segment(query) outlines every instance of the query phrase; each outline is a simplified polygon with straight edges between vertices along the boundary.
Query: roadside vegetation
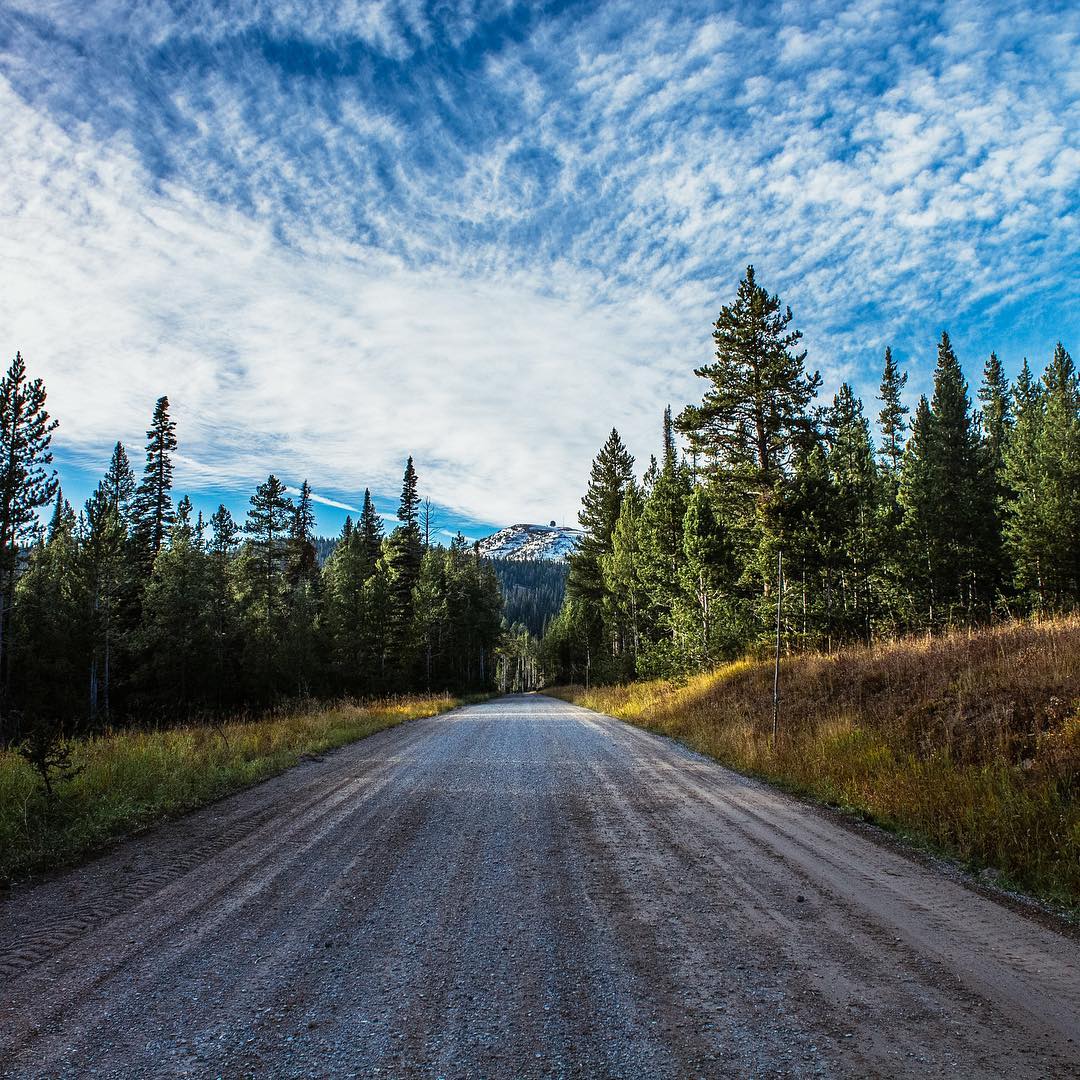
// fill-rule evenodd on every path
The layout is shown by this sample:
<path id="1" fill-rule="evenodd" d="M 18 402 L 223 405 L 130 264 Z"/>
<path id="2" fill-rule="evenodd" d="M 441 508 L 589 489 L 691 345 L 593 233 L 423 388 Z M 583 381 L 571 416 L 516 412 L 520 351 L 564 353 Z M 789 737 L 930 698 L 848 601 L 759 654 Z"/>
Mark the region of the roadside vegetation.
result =
<path id="1" fill-rule="evenodd" d="M 793 656 L 783 661 L 779 740 L 772 742 L 773 660 L 742 659 L 681 681 L 655 680 L 585 689 L 574 685 L 546 692 L 677 739 L 723 763 L 894 829 L 976 868 L 994 868 L 1004 882 L 1075 910 L 1080 904 L 1080 617 L 1064 617 L 1040 622 L 1013 622 L 990 629 Z"/>
<path id="2" fill-rule="evenodd" d="M 488 690 L 494 686 L 504 600 L 494 571 L 459 533 L 446 547 L 435 540 L 432 504 L 422 498 L 411 456 L 405 465 L 395 527 L 387 534 L 368 490 L 356 523 L 349 516 L 333 546 L 315 537 L 314 497 L 306 480 L 295 490 L 273 474 L 256 488 L 242 523 L 223 504 L 206 520 L 187 497 L 173 501 L 174 456 L 179 444 L 167 396 L 157 401 L 147 433 L 144 468 L 137 478 L 123 443 L 116 443 L 103 478 L 80 510 L 65 498 L 53 466 L 52 439 L 58 423 L 46 410 L 46 388 L 18 352 L 0 382 L 0 748 L 29 744 L 39 756 L 56 756 L 58 740 L 110 730 L 229 716 L 279 706 L 283 701 Z"/>
<path id="3" fill-rule="evenodd" d="M 1012 381 L 997 354 L 986 355 L 974 395 L 947 332 L 937 342 L 932 391 L 910 410 L 905 401 L 906 373 L 889 348 L 884 348 L 877 408 L 864 406 L 853 386 L 844 382 L 830 401 L 819 400 L 821 377 L 807 366 L 791 310 L 760 284 L 749 266 L 732 303 L 723 306 L 714 327 L 715 361 L 695 369 L 704 390 L 700 403 L 665 412 L 660 452 L 642 472 L 614 430 L 593 462 L 579 517 L 582 539 L 571 556 L 564 608 L 548 629 L 541 652 L 546 681 L 595 683 L 690 676 L 769 644 L 779 631 L 787 648 L 805 653 L 992 624 L 1017 616 L 1065 614 L 1080 609 L 1080 376 L 1062 342 L 1043 358 L 1042 376 L 1024 360 Z"/>
<path id="4" fill-rule="evenodd" d="M 115 730 L 65 744 L 71 761 L 52 775 L 53 794 L 49 796 L 40 775 L 25 756 L 13 750 L 0 751 L 0 882 L 11 882 L 34 872 L 54 869 L 85 857 L 115 838 L 192 809 L 288 769 L 306 755 L 318 754 L 414 718 L 432 716 L 462 703 L 448 694 L 281 708 L 256 719 L 240 718 L 223 723 L 176 726 L 155 730 Z"/>

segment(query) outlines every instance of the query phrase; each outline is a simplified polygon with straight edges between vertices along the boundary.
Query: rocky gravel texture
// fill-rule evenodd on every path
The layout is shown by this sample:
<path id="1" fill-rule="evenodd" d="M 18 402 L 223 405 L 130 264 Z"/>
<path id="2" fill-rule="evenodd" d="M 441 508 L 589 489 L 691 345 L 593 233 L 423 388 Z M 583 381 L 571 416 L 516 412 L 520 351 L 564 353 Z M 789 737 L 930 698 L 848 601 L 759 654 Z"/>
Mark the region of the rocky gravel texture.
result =
<path id="1" fill-rule="evenodd" d="M 664 740 L 586 710 L 542 697 L 518 695 L 390 729 L 137 838 L 77 871 L 12 891 L 0 907 L 0 1075 L 14 1077 L 529 1077 L 1080 1076 L 1080 947 L 1074 939 L 1000 905 L 869 835 Z"/>

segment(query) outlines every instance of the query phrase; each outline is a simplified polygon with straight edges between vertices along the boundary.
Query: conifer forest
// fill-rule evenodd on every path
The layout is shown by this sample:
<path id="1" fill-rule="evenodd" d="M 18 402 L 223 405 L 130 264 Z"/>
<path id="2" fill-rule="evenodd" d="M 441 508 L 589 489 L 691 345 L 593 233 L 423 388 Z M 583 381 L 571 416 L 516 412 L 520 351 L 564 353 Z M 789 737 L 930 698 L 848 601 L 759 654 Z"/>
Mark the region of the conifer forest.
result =
<path id="1" fill-rule="evenodd" d="M 986 357 L 975 399 L 946 332 L 939 338 L 932 394 L 909 411 L 903 400 L 907 375 L 884 348 L 879 395 L 866 407 L 847 383 L 822 404 L 820 375 L 808 369 L 792 311 L 757 282 L 752 266 L 714 325 L 715 361 L 695 370 L 705 386 L 701 403 L 663 412 L 660 446 L 641 476 L 615 429 L 593 462 L 579 518 L 584 534 L 568 565 L 482 559 L 461 535 L 444 548 L 428 541 L 413 459 L 405 467 L 396 526 L 387 533 L 369 495 L 337 540 L 316 537 L 309 485 L 292 498 L 274 474 L 256 488 L 242 522 L 222 506 L 207 520 L 173 492 L 173 456 L 179 443 L 167 396 L 154 407 L 140 476 L 119 441 L 93 496 L 77 511 L 65 498 L 52 465 L 51 439 L 58 422 L 46 409 L 46 389 L 17 354 L 0 385 L 0 555 L 0 668 L 5 742 L 42 726 L 70 732 L 259 708 L 286 698 L 438 690 L 527 689 L 543 681 L 609 681 L 685 675 L 781 639 L 785 651 L 805 651 L 1072 609 L 1080 598 L 1080 379 L 1061 343 L 1038 375 L 1026 361 L 1011 384 L 997 355 Z"/>
<path id="2" fill-rule="evenodd" d="M 66 499 L 52 467 L 51 439 L 58 423 L 46 410 L 46 389 L 17 354 L 0 385 L 0 433 L 4 459 L 0 479 L 0 667 L 3 691 L 2 742 L 18 741 L 25 736 L 90 733 L 108 727 L 195 719 L 270 705 L 290 697 L 365 696 L 447 689 L 465 691 L 493 686 L 501 630 L 502 600 L 495 572 L 460 536 L 444 548 L 428 544 L 421 526 L 421 498 L 411 457 L 405 467 L 396 526 L 387 533 L 367 491 L 358 521 L 348 520 L 334 545 L 314 536 L 314 512 L 307 482 L 294 500 L 274 474 L 253 491 L 245 520 L 237 522 L 223 505 L 206 521 L 187 497 L 173 501 L 173 456 L 179 443 L 167 396 L 157 400 L 147 434 L 144 469 L 139 477 L 119 441 L 92 497 L 77 511 Z"/>
<path id="3" fill-rule="evenodd" d="M 784 651 L 834 650 L 841 645 L 985 624 L 1025 614 L 1050 614 L 1075 609 L 1080 598 L 1080 383 L 1073 360 L 1060 342 L 1039 372 L 1026 360 L 1011 383 L 997 354 L 986 356 L 974 396 L 947 333 L 939 337 L 931 397 L 921 396 L 912 413 L 903 401 L 907 375 L 885 347 L 878 396 L 866 405 L 846 383 L 827 401 L 820 400 L 821 377 L 808 367 L 792 311 L 758 282 L 751 266 L 714 325 L 715 361 L 695 370 L 704 388 L 701 403 L 663 412 L 661 445 L 640 477 L 618 432 L 613 430 L 594 460 L 579 519 L 585 534 L 571 559 L 566 601 L 542 642 L 542 667 L 553 681 L 596 682 L 684 675 L 781 640 Z"/>

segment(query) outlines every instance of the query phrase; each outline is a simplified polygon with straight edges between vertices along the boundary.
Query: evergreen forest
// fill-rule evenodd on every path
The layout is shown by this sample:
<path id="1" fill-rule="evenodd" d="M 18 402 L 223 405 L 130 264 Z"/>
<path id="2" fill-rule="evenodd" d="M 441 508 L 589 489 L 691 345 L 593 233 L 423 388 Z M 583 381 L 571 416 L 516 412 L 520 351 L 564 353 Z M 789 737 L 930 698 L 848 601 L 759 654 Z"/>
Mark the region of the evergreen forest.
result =
<path id="1" fill-rule="evenodd" d="M 471 691 L 494 686 L 502 628 L 502 598 L 495 570 L 460 535 L 446 547 L 428 544 L 422 524 L 422 504 L 412 458 L 405 467 L 396 527 L 387 533 L 367 491 L 358 521 L 347 520 L 336 544 L 316 539 L 310 487 L 305 482 L 294 500 L 274 474 L 256 488 L 242 522 L 222 506 L 206 521 L 187 498 L 173 499 L 173 461 L 179 443 L 166 396 L 157 401 L 147 435 L 144 470 L 137 476 L 124 446 L 117 442 L 104 477 L 78 512 L 65 498 L 52 465 L 51 439 L 58 422 L 48 415 L 43 380 L 31 378 L 19 353 L 0 382 L 0 745 L 41 733 L 88 733 L 108 727 L 194 719 L 261 708 L 291 697 L 351 695 L 359 697 L 431 690 Z"/>
<path id="2" fill-rule="evenodd" d="M 524 627 L 535 638 L 541 638 L 561 608 L 565 594 L 568 565 L 564 560 L 544 559 L 508 559 L 498 558 L 491 561 L 503 593 L 505 616 L 508 625 Z"/>
<path id="3" fill-rule="evenodd" d="M 820 401 L 821 377 L 808 369 L 791 309 L 759 284 L 750 266 L 732 302 L 722 308 L 713 329 L 715 360 L 695 371 L 705 387 L 701 402 L 663 415 L 661 445 L 642 475 L 615 429 L 594 459 L 579 519 L 585 535 L 571 558 L 566 600 L 542 642 L 541 663 L 549 681 L 597 682 L 684 675 L 781 640 L 784 650 L 834 649 L 842 645 L 1075 609 L 1080 598 L 1080 382 L 1071 356 L 1060 342 L 1038 376 L 1026 361 L 1011 383 L 996 353 L 986 357 L 974 399 L 947 332 L 939 340 L 931 396 L 920 398 L 912 413 L 903 401 L 907 375 L 885 347 L 878 398 L 869 407 L 844 383 L 829 403 Z"/>

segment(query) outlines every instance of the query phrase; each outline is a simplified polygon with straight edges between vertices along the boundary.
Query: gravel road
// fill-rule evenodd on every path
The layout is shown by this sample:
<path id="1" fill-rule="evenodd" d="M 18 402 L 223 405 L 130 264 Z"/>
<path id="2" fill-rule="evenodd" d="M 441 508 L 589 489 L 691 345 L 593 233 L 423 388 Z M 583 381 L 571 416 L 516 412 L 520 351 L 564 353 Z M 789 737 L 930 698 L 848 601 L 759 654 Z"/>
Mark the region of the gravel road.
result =
<path id="1" fill-rule="evenodd" d="M 860 830 L 618 721 L 543 697 L 518 695 L 388 730 L 128 842 L 83 869 L 13 891 L 0 907 L 0 1076 L 452 1077 L 937 1076 L 1080 1077 L 1080 946 L 1077 941 L 1000 905 Z"/>

